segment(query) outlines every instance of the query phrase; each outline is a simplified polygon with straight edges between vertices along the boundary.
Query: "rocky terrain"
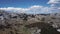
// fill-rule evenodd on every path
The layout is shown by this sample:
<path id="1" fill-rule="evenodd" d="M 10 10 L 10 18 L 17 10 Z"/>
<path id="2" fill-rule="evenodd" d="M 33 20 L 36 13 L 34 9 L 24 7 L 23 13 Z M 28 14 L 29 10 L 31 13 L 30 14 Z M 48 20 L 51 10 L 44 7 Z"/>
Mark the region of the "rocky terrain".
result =
<path id="1" fill-rule="evenodd" d="M 60 28 L 60 14 L 56 13 L 46 14 L 35 14 L 37 15 L 23 13 L 17 14 L 19 13 L 11 13 L 4 11 L 0 10 L 0 34 L 60 34 L 60 30 L 59 32 Z M 59 29 L 59 30 L 58 31 L 58 29 Z"/>

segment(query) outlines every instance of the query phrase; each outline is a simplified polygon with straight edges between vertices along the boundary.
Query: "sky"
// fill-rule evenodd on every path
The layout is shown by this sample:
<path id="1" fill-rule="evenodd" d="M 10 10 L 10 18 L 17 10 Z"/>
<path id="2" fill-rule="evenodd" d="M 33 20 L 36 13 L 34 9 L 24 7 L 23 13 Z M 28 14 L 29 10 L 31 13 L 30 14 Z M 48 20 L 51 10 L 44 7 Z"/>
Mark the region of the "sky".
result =
<path id="1" fill-rule="evenodd" d="M 17 7 L 24 8 L 29 7 L 35 5 L 39 5 L 46 6 L 50 6 L 47 4 L 45 4 L 49 1 L 47 0 L 43 1 L 45 0 L 0 0 L 0 7 Z"/>
<path id="2" fill-rule="evenodd" d="M 0 10 L 4 10 L 9 12 L 22 13 L 34 14 L 45 13 L 60 13 L 60 0 L 0 0 Z"/>

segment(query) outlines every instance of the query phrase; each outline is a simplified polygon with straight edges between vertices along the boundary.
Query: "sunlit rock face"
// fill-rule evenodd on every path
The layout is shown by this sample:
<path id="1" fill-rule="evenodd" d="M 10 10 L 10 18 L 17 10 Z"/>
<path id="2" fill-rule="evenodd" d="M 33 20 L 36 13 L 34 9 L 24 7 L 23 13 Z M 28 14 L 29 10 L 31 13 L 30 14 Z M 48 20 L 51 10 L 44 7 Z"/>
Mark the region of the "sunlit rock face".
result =
<path id="1" fill-rule="evenodd" d="M 39 29 L 36 27 L 28 29 L 30 30 L 31 34 L 40 34 L 41 30 L 42 29 Z"/>
<path id="2" fill-rule="evenodd" d="M 57 29 L 58 32 L 60 32 L 60 29 Z"/>

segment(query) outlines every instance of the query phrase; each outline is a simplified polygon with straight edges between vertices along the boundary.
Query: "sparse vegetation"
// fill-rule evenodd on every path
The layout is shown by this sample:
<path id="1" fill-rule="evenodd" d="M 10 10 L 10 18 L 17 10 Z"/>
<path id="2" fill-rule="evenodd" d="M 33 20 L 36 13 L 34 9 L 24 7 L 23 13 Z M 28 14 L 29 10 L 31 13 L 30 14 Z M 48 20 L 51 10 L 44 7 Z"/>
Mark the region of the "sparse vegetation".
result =
<path id="1" fill-rule="evenodd" d="M 36 15 L 28 15 L 28 14 L 15 14 L 15 13 L 8 13 L 3 11 L 0 11 L 0 34 L 31 34 L 31 33 L 37 34 L 36 32 L 38 32 L 39 34 L 56 34 L 57 33 L 60 34 L 57 30 L 57 28 L 54 28 L 52 25 L 55 24 L 55 25 L 58 25 L 57 22 L 60 23 L 60 21 L 57 20 L 60 20 L 57 18 L 58 17 L 50 16 L 50 13 L 48 17 L 48 14 L 45 14 L 45 15 L 43 14 L 41 15 L 41 14 L 38 15 L 37 13 Z M 41 29 L 41 32 L 39 31 L 39 32 L 38 31 L 39 29 Z M 58 26 L 58 29 L 60 26 Z M 37 27 L 36 29 L 35 27 Z M 50 22 L 50 23 L 47 23 Z M 33 30 L 30 29 L 33 29 Z M 51 17 L 53 17 L 51 18 Z M 37 15 L 37 16 L 36 15 Z M 34 31 L 33 31 L 34 30 Z"/>

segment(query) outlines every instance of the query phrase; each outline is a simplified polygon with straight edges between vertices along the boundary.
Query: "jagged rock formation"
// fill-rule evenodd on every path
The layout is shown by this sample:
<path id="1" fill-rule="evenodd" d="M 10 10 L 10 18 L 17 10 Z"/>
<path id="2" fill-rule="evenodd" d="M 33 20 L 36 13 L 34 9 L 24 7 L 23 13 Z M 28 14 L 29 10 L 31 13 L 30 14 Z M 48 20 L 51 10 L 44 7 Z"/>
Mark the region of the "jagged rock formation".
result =
<path id="1" fill-rule="evenodd" d="M 60 14 L 36 14 L 36 15 L 33 15 L 33 14 L 26 14 L 24 13 L 24 14 L 22 13 L 21 14 L 18 14 L 18 13 L 9 13 L 5 11 L 0 10 L 0 34 L 32 34 L 32 33 L 34 34 L 40 34 L 40 31 L 41 31 L 41 34 L 43 34 L 43 32 L 47 34 L 46 32 L 49 32 L 50 34 L 53 34 L 50 32 L 50 29 L 54 30 L 52 32 L 54 32 L 54 31 L 57 32 L 59 34 L 59 32 L 57 32 L 57 29 L 60 29 L 60 16 L 59 16 Z M 48 31 L 46 31 L 47 29 Z M 33 33 L 34 31 L 35 33 Z M 46 31 L 46 32 L 45 31 Z"/>
<path id="2" fill-rule="evenodd" d="M 21 19 L 20 16 L 18 16 L 16 13 L 8 13 L 4 11 L 0 11 L 0 34 L 28 34 L 28 33 L 30 34 L 29 32 L 24 30 L 25 29 L 24 24 L 25 23 L 23 19 L 23 17 Z M 28 33 L 27 32 L 28 32 Z"/>
<path id="3" fill-rule="evenodd" d="M 58 32 L 56 28 L 52 28 L 54 27 L 50 25 L 52 24 L 41 22 L 37 22 L 35 23 L 24 26 L 26 27 L 33 31 L 33 32 L 30 33 L 33 34 L 31 33 L 35 34 L 60 34 L 60 32 Z M 32 29 L 36 29 L 34 30 L 36 31 L 32 30 Z M 36 27 L 37 29 L 34 28 Z M 42 31 L 39 31 L 40 30 Z M 39 33 L 36 33 L 37 32 Z"/>

